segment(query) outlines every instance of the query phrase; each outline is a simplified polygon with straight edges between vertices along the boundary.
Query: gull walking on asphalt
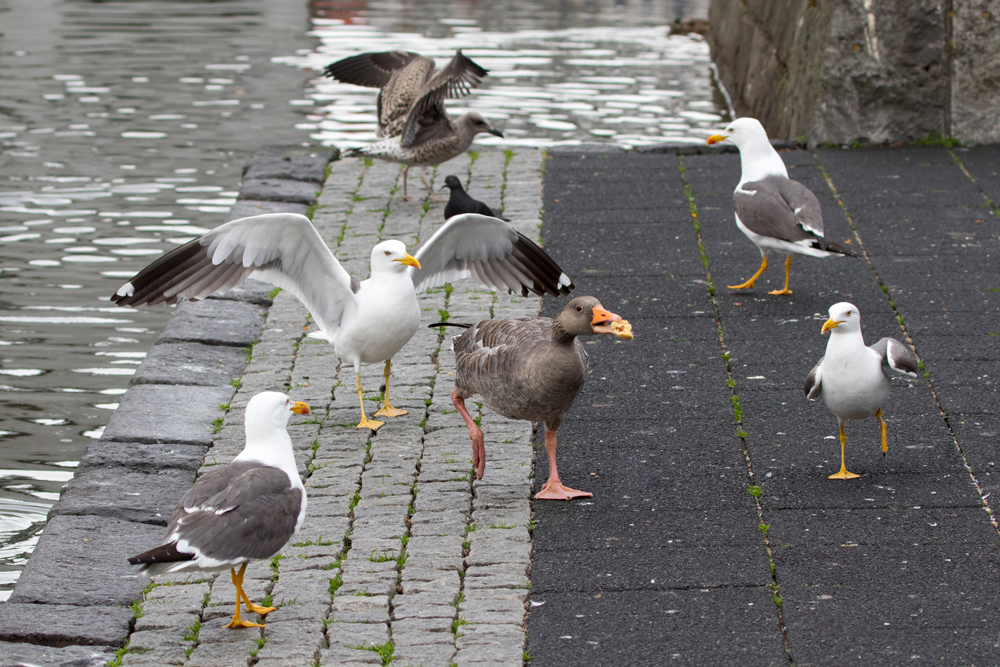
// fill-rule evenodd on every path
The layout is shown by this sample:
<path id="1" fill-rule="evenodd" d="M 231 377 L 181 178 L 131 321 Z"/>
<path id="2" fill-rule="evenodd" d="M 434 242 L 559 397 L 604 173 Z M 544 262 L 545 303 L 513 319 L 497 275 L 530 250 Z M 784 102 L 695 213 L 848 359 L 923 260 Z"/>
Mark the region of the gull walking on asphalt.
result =
<path id="1" fill-rule="evenodd" d="M 791 294 L 789 287 L 791 254 L 799 254 L 817 257 L 835 255 L 856 256 L 851 250 L 824 239 L 823 222 L 819 201 L 811 191 L 800 183 L 789 178 L 782 159 L 772 146 L 760 122 L 752 118 L 740 118 L 729 124 L 722 133 L 711 136 L 706 140 L 709 145 L 726 141 L 736 145 L 741 154 L 742 174 L 733 196 L 737 226 L 760 250 L 762 257 L 761 267 L 749 280 L 729 289 L 749 289 L 767 268 L 769 255 L 786 254 L 784 289 L 768 292 L 773 295 Z"/>
<path id="2" fill-rule="evenodd" d="M 884 366 L 915 378 L 920 371 L 918 360 L 909 347 L 890 337 L 883 338 L 871 346 L 865 346 L 861 330 L 859 310 L 853 304 L 842 302 L 829 307 L 829 319 L 823 324 L 822 333 L 831 332 L 825 355 L 807 376 L 804 389 L 809 400 L 821 396 L 829 409 L 837 415 L 841 448 L 841 467 L 838 473 L 830 475 L 830 479 L 850 479 L 860 477 L 846 469 L 844 454 L 846 439 L 843 421 L 850 419 L 865 419 L 874 415 L 880 422 L 882 453 L 887 452 L 887 426 L 882 416 L 881 408 L 890 392 L 891 382 Z"/>

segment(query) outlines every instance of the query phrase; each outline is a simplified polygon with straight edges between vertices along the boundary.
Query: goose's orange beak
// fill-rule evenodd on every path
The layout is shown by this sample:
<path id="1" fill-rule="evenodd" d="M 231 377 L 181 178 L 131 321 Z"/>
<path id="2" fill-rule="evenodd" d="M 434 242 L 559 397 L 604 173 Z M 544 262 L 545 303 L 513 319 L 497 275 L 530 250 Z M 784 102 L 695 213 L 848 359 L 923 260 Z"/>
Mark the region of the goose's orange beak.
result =
<path id="1" fill-rule="evenodd" d="M 291 410 L 293 413 L 302 415 L 310 413 L 310 406 L 306 403 L 297 401 L 292 404 Z"/>
<path id="2" fill-rule="evenodd" d="M 615 334 L 610 325 L 613 322 L 617 322 L 623 320 L 620 316 L 609 311 L 600 306 L 593 307 L 593 318 L 591 324 L 592 328 L 595 333 L 608 334 Z"/>
<path id="3" fill-rule="evenodd" d="M 824 323 L 820 334 L 824 334 L 830 330 L 835 328 L 844 321 L 836 321 L 831 318 Z"/>
<path id="4" fill-rule="evenodd" d="M 713 145 L 723 141 L 727 138 L 725 136 L 718 134 L 709 137 L 706 141 L 707 145 Z"/>

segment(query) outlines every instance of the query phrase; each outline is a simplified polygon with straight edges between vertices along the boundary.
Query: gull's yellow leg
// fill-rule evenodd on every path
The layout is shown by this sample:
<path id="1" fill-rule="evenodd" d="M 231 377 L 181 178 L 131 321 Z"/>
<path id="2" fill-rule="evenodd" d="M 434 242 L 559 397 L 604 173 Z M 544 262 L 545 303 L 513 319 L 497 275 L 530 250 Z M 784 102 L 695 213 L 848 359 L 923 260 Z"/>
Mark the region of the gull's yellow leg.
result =
<path id="1" fill-rule="evenodd" d="M 883 456 L 885 456 L 887 449 L 887 425 L 882 416 L 881 409 L 877 409 L 876 415 L 880 421 L 881 441 L 881 445 Z"/>
<path id="2" fill-rule="evenodd" d="M 846 436 L 844 432 L 842 424 L 841 423 L 840 428 L 841 456 L 841 468 L 839 472 L 829 476 L 830 479 L 853 479 L 861 476 L 847 471 L 845 463 L 845 450 Z"/>
<path id="3" fill-rule="evenodd" d="M 355 428 L 369 428 L 373 431 L 377 431 L 384 423 L 384 422 L 368 419 L 365 414 L 363 404 L 363 400 L 362 387 L 359 374 L 356 374 L 356 386 L 359 399 L 359 403 L 361 407 L 361 420 Z"/>
<path id="4" fill-rule="evenodd" d="M 762 262 L 758 271 L 747 281 L 741 285 L 731 286 L 726 286 L 730 289 L 739 289 L 752 288 L 755 282 L 766 269 L 768 265 L 766 256 L 762 255 Z"/>
<path id="5" fill-rule="evenodd" d="M 383 407 L 375 413 L 375 416 L 394 417 L 409 414 L 406 410 L 397 409 L 391 406 L 389 399 L 389 380 L 391 372 L 391 359 L 385 362 L 384 372 L 385 390 Z"/>
<path id="6" fill-rule="evenodd" d="M 785 267 L 786 271 L 784 288 L 782 290 L 778 290 L 770 291 L 769 294 L 774 295 L 778 295 L 791 294 L 792 292 L 789 288 L 790 267 L 790 263 L 791 259 L 789 254 L 786 258 Z"/>
<path id="7" fill-rule="evenodd" d="M 234 616 L 230 622 L 222 627 L 227 628 L 241 628 L 264 627 L 264 625 L 248 621 L 242 620 L 240 615 L 241 601 L 246 599 L 246 595 L 242 588 L 242 581 L 246 566 L 244 562 L 238 574 L 234 568 L 231 568 L 231 577 L 236 590 L 236 604 Z"/>
<path id="8" fill-rule="evenodd" d="M 269 613 L 277 609 L 274 607 L 267 607 L 259 606 L 250 601 L 242 586 L 244 577 L 244 575 L 247 565 L 245 562 L 237 575 L 239 583 L 238 589 L 238 594 L 242 599 L 247 609 L 248 613 L 256 613 L 262 616 L 266 616 Z"/>

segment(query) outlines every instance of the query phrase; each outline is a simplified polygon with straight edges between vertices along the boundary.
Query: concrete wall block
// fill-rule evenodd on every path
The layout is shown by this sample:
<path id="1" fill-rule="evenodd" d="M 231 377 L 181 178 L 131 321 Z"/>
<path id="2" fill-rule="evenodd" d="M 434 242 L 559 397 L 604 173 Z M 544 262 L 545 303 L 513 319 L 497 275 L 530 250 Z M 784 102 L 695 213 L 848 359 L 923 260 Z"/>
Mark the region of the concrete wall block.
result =
<path id="1" fill-rule="evenodd" d="M 212 422 L 223 415 L 218 406 L 229 402 L 236 390 L 231 387 L 205 387 L 162 385 L 134 385 L 122 397 L 119 407 L 111 417 L 102 437 L 101 441 L 211 445 Z"/>
<path id="2" fill-rule="evenodd" d="M 0 606 L 0 664 L 9 665 L 26 663 L 13 662 L 10 655 L 4 655 L 4 641 L 26 642 L 51 646 L 89 645 L 120 646 L 128 636 L 133 615 L 130 610 L 113 606 L 96 607 L 91 606 L 85 607 L 66 604 L 27 604 L 11 602 Z M 44 659 L 35 664 L 51 665 L 50 660 Z"/>

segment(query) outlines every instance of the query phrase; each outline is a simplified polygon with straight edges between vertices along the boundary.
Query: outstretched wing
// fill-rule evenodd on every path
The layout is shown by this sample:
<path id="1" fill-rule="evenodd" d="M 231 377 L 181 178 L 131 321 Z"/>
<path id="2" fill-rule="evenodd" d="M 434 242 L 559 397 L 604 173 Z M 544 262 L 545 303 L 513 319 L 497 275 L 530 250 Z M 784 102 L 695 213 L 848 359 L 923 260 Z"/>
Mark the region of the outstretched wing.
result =
<path id="1" fill-rule="evenodd" d="M 330 64 L 324 70 L 324 74 L 341 82 L 367 87 L 382 88 L 388 83 L 394 72 L 403 68 L 416 59 L 424 57 L 412 52 L 398 51 L 390 52 L 375 52 L 365 53 L 345 58 Z"/>
<path id="2" fill-rule="evenodd" d="M 141 271 L 118 290 L 111 298 L 119 306 L 155 305 L 161 303 L 173 304 L 182 299 L 197 300 L 218 291 L 227 291 L 251 276 L 288 290 L 306 306 L 319 326 L 332 336 L 345 318 L 352 316 L 356 310 L 350 277 L 333 255 L 308 218 L 299 214 L 273 213 L 238 219 L 227 223 L 162 256 Z"/>
<path id="3" fill-rule="evenodd" d="M 808 374 L 805 382 L 804 389 L 806 395 L 808 399 L 812 400 L 820 396 L 822 391 L 821 384 L 821 369 L 823 357 L 819 361 Z"/>
<path id="4" fill-rule="evenodd" d="M 450 131 L 444 106 L 444 100 L 449 97 L 455 98 L 467 95 L 489 72 L 465 56 L 458 50 L 450 62 L 427 81 L 419 91 L 417 99 L 410 109 L 402 129 L 401 146 L 406 147 L 423 143 L 430 138 L 435 138 L 439 134 Z M 429 131 L 434 137 L 428 137 Z"/>
<path id="5" fill-rule="evenodd" d="M 894 371 L 915 377 L 921 372 L 918 359 L 908 346 L 890 337 L 886 337 L 869 347 L 877 353 L 882 360 L 890 366 Z"/>
<path id="6" fill-rule="evenodd" d="M 477 214 L 463 214 L 451 218 L 427 241 L 418 248 L 415 256 L 421 265 L 421 269 L 411 268 L 411 277 L 417 291 L 470 277 L 493 289 L 506 289 L 527 296 L 529 291 L 537 295 L 549 294 L 556 296 L 569 293 L 574 287 L 572 281 L 540 247 L 502 220 Z"/>

